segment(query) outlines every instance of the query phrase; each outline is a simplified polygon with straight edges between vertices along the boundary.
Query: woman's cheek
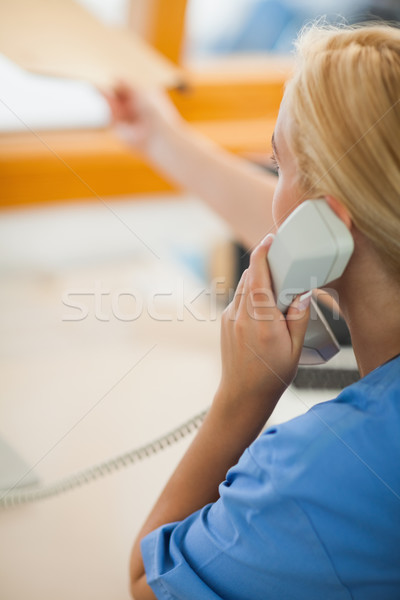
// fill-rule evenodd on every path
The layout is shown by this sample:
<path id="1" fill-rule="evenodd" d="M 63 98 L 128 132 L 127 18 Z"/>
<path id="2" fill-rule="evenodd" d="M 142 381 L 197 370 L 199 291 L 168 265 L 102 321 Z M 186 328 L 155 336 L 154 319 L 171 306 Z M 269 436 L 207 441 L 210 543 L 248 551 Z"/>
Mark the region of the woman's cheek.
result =
<path id="1" fill-rule="evenodd" d="M 286 184 L 285 183 L 282 174 L 281 174 L 278 181 L 273 198 L 272 207 L 272 214 L 274 223 L 277 228 L 281 225 L 295 208 L 305 199 L 296 185 L 293 184 L 290 178 Z"/>
<path id="2" fill-rule="evenodd" d="M 282 188 L 281 180 L 279 179 L 274 193 L 272 205 L 272 213 L 274 224 L 277 229 L 281 224 L 285 218 L 285 200 Z"/>
<path id="3" fill-rule="evenodd" d="M 278 197 L 277 190 L 275 190 L 272 203 L 272 215 L 274 224 L 276 228 L 278 227 L 277 210 Z"/>

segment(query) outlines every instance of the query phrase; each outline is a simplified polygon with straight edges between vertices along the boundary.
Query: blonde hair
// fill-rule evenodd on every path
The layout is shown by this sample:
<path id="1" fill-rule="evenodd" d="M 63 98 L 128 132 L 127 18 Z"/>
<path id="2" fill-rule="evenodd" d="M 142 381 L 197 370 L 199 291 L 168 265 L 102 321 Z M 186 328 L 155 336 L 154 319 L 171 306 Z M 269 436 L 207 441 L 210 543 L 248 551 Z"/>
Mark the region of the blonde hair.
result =
<path id="1" fill-rule="evenodd" d="M 387 25 L 373 25 L 354 27 L 331 27 L 314 24 L 302 32 L 297 43 L 297 66 L 293 78 L 288 82 L 285 93 L 289 112 L 293 120 L 290 143 L 298 161 L 300 182 L 305 194 L 310 197 L 336 196 L 349 211 L 355 225 L 372 243 L 386 266 L 400 278 L 400 30 Z"/>

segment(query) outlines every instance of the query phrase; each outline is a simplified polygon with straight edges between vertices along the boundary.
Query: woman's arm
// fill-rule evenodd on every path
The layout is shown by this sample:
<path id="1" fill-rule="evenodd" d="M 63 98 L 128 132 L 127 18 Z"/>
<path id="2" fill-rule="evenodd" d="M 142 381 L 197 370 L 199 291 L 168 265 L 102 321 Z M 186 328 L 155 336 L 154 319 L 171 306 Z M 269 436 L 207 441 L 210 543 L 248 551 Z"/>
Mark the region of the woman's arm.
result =
<path id="1" fill-rule="evenodd" d="M 140 548 L 141 539 L 159 526 L 185 518 L 200 508 L 218 499 L 218 486 L 225 478 L 228 469 L 236 463 L 243 452 L 257 437 L 280 397 L 295 375 L 308 320 L 308 308 L 297 301 L 291 306 L 285 319 L 275 306 L 266 259 L 271 237 L 257 247 L 251 257 L 250 267 L 243 275 L 237 289 L 234 299 L 223 314 L 221 336 L 222 358 L 222 373 L 221 382 L 208 415 L 196 437 L 169 481 L 139 534 L 132 551 L 131 562 L 131 591 L 135 600 L 152 600 L 155 596 L 147 584 Z"/>
<path id="2" fill-rule="evenodd" d="M 140 548 L 141 539 L 161 525 L 182 520 L 197 510 L 218 499 L 218 486 L 225 478 L 228 469 L 236 463 L 247 446 L 255 439 L 265 422 L 245 422 L 253 420 L 248 413 L 244 415 L 229 409 L 225 402 L 217 394 L 210 410 L 201 428 L 162 493 L 141 530 L 134 544 L 131 556 L 130 571 L 132 596 L 137 600 L 148 600 L 156 598 L 147 583 Z"/>
<path id="3" fill-rule="evenodd" d="M 104 94 L 110 106 L 117 129 L 126 142 L 143 153 L 152 164 L 168 178 L 180 186 L 198 196 L 230 225 L 238 240 L 250 248 L 257 244 L 273 226 L 271 206 L 276 181 L 275 177 L 247 161 L 227 152 L 199 133 L 183 120 L 167 96 L 161 92 L 135 92 L 130 88 L 120 84 L 111 94 Z"/>

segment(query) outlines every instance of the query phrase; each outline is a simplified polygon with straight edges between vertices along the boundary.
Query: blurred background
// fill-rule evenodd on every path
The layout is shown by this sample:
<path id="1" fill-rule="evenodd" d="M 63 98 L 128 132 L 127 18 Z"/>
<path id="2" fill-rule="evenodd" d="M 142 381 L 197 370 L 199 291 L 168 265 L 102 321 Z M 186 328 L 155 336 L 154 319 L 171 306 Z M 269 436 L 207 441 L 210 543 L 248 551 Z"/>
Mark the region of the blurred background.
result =
<path id="1" fill-rule="evenodd" d="M 55 481 L 157 438 L 208 406 L 219 381 L 219 317 L 240 270 L 234 237 L 228 226 L 197 197 L 181 189 L 147 163 L 139 153 L 128 150 L 110 129 L 110 112 L 101 94 L 88 83 L 40 76 L 26 72 L 0 54 L 0 437 L 17 452 L 43 485 Z M 358 22 L 376 18 L 400 20 L 399 1 L 329 0 L 218 0 L 80 0 L 81 4 L 108 25 L 129 27 L 175 64 L 183 68 L 191 84 L 187 93 L 169 92 L 174 103 L 194 128 L 227 150 L 263 165 L 270 151 L 269 140 L 276 117 L 296 32 L 309 20 L 324 15 L 329 22 Z M 134 466 L 66 494 L 31 504 L 0 511 L 0 596 L 6 600 L 86 599 L 129 599 L 127 567 L 131 545 L 141 523 L 190 440 L 190 436 L 169 449 Z M 336 394 L 336 389 L 289 388 L 270 421 L 283 421 Z"/>

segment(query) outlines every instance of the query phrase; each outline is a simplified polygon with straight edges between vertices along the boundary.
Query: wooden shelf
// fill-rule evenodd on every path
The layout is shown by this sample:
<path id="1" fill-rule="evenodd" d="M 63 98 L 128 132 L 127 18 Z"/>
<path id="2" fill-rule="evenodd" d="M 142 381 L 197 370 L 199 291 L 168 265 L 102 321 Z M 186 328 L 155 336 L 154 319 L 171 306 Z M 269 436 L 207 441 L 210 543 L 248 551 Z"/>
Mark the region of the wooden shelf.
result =
<path id="1" fill-rule="evenodd" d="M 107 196 L 142 194 L 176 190 L 173 185 L 155 171 L 137 154 L 128 150 L 116 137 L 111 130 L 73 131 L 7 134 L 0 136 L 0 207 L 14 207 L 70 199 L 97 199 Z M 230 151 L 241 154 L 260 153 L 267 152 L 274 123 L 274 119 L 255 119 L 255 120 L 224 122 L 213 121 L 196 123 L 196 129 Z"/>

